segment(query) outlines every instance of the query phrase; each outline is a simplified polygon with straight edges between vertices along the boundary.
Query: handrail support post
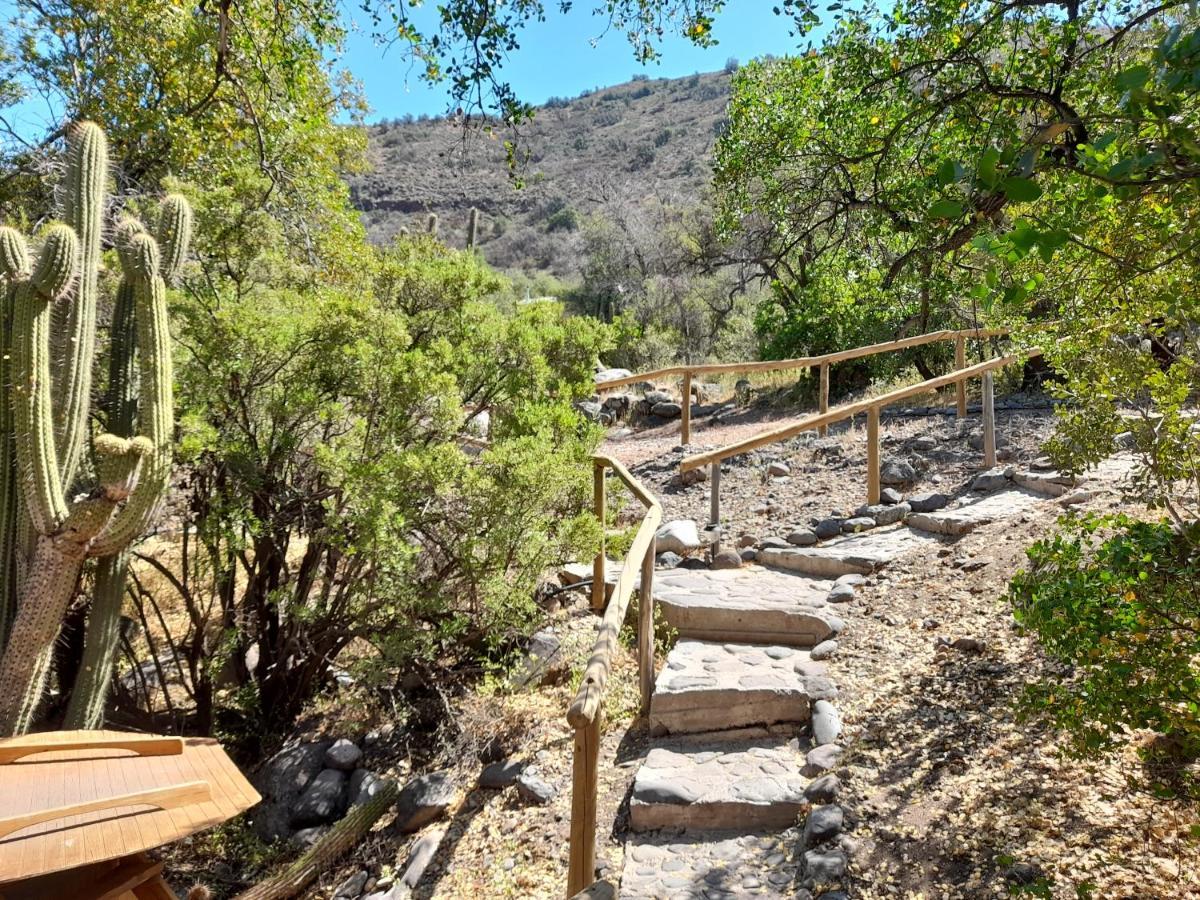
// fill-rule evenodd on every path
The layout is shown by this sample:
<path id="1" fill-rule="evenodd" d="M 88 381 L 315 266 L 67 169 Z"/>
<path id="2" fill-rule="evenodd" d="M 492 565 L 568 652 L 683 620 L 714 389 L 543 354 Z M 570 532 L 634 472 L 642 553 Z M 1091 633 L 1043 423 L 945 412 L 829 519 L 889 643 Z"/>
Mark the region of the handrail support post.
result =
<path id="1" fill-rule="evenodd" d="M 643 715 L 648 714 L 654 681 L 654 608 L 653 585 L 656 551 L 656 541 L 652 539 L 642 561 L 638 614 L 638 645 L 639 683 L 641 695 L 641 711 Z"/>
<path id="2" fill-rule="evenodd" d="M 716 460 L 711 463 L 710 472 L 710 515 L 709 524 L 710 528 L 718 528 L 720 524 L 720 481 L 721 467 L 720 460 Z"/>
<path id="3" fill-rule="evenodd" d="M 593 882 L 595 875 L 596 820 L 598 787 L 598 763 L 602 713 L 599 709 L 592 721 L 575 731 L 573 764 L 572 808 L 569 853 L 568 896 L 573 896 L 586 888 Z"/>
<path id="4" fill-rule="evenodd" d="M 994 381 L 992 371 L 983 373 L 982 380 L 982 406 L 984 463 L 987 468 L 993 468 L 996 464 L 996 444 L 994 402 Z"/>
<path id="5" fill-rule="evenodd" d="M 824 414 L 828 412 L 829 406 L 830 380 L 830 367 L 828 362 L 821 364 L 819 368 L 819 413 Z M 818 429 L 819 436 L 823 437 L 827 435 L 828 431 L 828 425 L 821 425 Z"/>
<path id="6" fill-rule="evenodd" d="M 962 369 L 966 367 L 966 336 L 958 333 L 955 337 L 955 369 Z M 956 385 L 957 417 L 961 419 L 966 416 L 967 410 L 966 385 L 965 380 L 959 380 Z"/>
<path id="7" fill-rule="evenodd" d="M 692 381 L 692 371 L 685 371 L 683 378 L 681 413 L 681 444 L 686 445 L 690 444 L 691 430 Z"/>
<path id="8" fill-rule="evenodd" d="M 868 410 L 867 437 L 867 502 L 870 506 L 880 503 L 881 487 L 880 456 L 880 405 L 873 405 Z"/>
<path id="9" fill-rule="evenodd" d="M 606 594 L 607 567 L 605 541 L 606 521 L 606 468 L 601 460 L 595 458 L 593 471 L 594 481 L 594 513 L 600 525 L 600 543 L 598 552 L 593 564 L 593 579 L 591 591 L 591 602 L 593 609 L 601 609 L 605 606 Z"/>

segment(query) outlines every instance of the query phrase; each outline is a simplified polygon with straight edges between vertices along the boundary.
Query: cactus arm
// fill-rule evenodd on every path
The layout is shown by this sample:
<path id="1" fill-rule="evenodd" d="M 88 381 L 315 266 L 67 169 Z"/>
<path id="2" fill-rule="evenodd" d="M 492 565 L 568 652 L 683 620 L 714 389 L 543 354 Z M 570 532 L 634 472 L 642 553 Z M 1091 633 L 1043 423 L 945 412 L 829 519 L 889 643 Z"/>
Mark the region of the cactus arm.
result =
<path id="1" fill-rule="evenodd" d="M 189 249 L 192 226 L 192 210 L 186 199 L 178 194 L 167 195 L 161 205 L 159 223 L 156 236 L 162 252 L 161 274 L 165 282 L 170 285 L 176 282 L 181 272 Z"/>
<path id="2" fill-rule="evenodd" d="M 71 488 L 88 436 L 88 424 L 95 345 L 95 328 L 107 168 L 107 144 L 102 128 L 91 122 L 82 122 L 70 127 L 69 134 L 64 209 L 66 220 L 74 229 L 79 239 L 80 273 L 72 303 L 59 309 L 53 339 L 56 375 L 52 389 L 55 413 L 54 428 L 60 477 L 67 490 Z"/>
<path id="3" fill-rule="evenodd" d="M 468 226 L 467 241 L 466 245 L 468 249 L 473 249 L 476 245 L 478 226 L 479 213 L 477 207 L 472 207 L 470 211 Z"/>
<path id="4" fill-rule="evenodd" d="M 439 218 L 436 213 L 430 213 L 428 217 L 426 230 L 429 235 L 436 237 L 438 233 Z"/>
<path id="5" fill-rule="evenodd" d="M 3 292 L 4 307 L 0 311 L 0 649 L 5 645 L 9 628 L 15 614 L 17 595 L 17 544 L 19 529 L 18 505 L 20 486 L 16 469 L 15 440 L 10 400 L 12 333 L 12 316 L 15 288 L 5 288 Z M 2 256 L 4 239 L 0 235 L 0 256 Z"/>
<path id="6" fill-rule="evenodd" d="M 6 226 L 0 228 L 0 275 L 12 279 L 20 279 L 26 277 L 30 274 L 30 266 L 28 248 L 23 236 L 14 229 Z"/>
<path id="7" fill-rule="evenodd" d="M 138 344 L 139 385 L 138 426 L 141 436 L 150 442 L 151 448 L 142 461 L 140 477 L 130 497 L 90 548 L 91 556 L 108 556 L 126 546 L 148 527 L 156 514 L 168 484 L 172 457 L 173 419 L 173 380 L 165 282 L 158 273 L 158 251 L 154 240 L 145 234 L 136 236 L 129 251 L 129 274 L 134 280 L 135 315 Z"/>

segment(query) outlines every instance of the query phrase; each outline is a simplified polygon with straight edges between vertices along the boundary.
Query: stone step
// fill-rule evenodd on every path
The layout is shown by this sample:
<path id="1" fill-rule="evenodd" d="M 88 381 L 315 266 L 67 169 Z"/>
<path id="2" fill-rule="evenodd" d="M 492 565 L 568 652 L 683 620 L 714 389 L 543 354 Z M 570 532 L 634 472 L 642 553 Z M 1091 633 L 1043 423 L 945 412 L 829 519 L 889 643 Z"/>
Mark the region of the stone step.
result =
<path id="1" fill-rule="evenodd" d="M 811 660 L 808 651 L 781 645 L 754 645 L 684 640 L 680 640 L 669 654 L 657 680 L 651 702 L 648 721 L 654 734 L 704 732 L 787 723 L 808 723 L 813 701 L 835 697 L 836 689 L 825 674 L 825 664 Z"/>
<path id="2" fill-rule="evenodd" d="M 672 569 L 655 573 L 654 595 L 667 621 L 681 636 L 701 640 L 779 644 L 802 647 L 811 647 L 840 632 L 843 622 L 826 607 L 826 597 L 833 586 L 831 581 L 808 578 L 754 566 L 737 569 L 717 570 Z"/>
<path id="3" fill-rule="evenodd" d="M 793 830 L 782 834 L 721 832 L 701 836 L 650 834 L 635 835 L 626 844 L 620 894 L 622 900 L 730 900 L 734 898 L 751 897 L 767 900 L 792 900 L 800 889 L 802 855 L 799 851 L 800 834 Z"/>
<path id="4" fill-rule="evenodd" d="M 801 757 L 796 741 L 754 739 L 749 741 L 700 743 L 675 742 L 651 749 L 635 778 L 630 805 L 630 828 L 635 831 L 669 828 L 691 831 L 720 829 L 737 830 L 780 830 L 795 824 L 804 806 L 804 789 L 808 781 L 800 775 Z"/>
<path id="5" fill-rule="evenodd" d="M 1045 495 L 1022 489 L 1002 490 L 976 499 L 969 499 L 956 506 L 929 513 L 915 513 L 910 515 L 907 521 L 910 527 L 921 531 L 954 536 L 963 535 L 980 526 L 999 520 L 1016 517 L 1035 508 L 1045 501 Z"/>
<path id="6" fill-rule="evenodd" d="M 937 540 L 926 534 L 916 533 L 901 525 L 833 539 L 816 546 L 806 547 L 770 548 L 759 551 L 758 561 L 766 565 L 790 570 L 818 577 L 838 577 L 848 574 L 871 574 L 904 555 L 924 548 Z M 915 514 L 909 514 L 910 523 Z"/>

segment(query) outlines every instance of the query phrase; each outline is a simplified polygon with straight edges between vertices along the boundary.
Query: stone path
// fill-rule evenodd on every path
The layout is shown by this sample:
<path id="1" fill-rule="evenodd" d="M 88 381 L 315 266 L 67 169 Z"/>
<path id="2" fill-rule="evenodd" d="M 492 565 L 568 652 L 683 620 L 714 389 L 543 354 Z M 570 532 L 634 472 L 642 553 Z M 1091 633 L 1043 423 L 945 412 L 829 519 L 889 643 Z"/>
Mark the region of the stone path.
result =
<path id="1" fill-rule="evenodd" d="M 836 637 L 845 625 L 835 610 L 854 599 L 854 587 L 866 576 L 907 555 L 937 552 L 946 542 L 982 524 L 1023 514 L 1038 504 L 1069 501 L 1077 486 L 1053 472 L 994 469 L 976 476 L 974 490 L 948 503 L 945 496 L 913 498 L 912 505 L 864 507 L 848 527 L 869 529 L 808 546 L 759 545 L 756 565 L 720 570 L 677 568 L 655 572 L 655 600 L 680 636 L 658 676 L 648 715 L 654 742 L 634 780 L 629 806 L 630 828 L 620 893 L 623 898 L 724 898 L 744 897 L 843 900 L 850 842 L 842 809 L 837 803 L 840 720 L 837 710 L 836 663 L 823 662 L 836 654 Z"/>

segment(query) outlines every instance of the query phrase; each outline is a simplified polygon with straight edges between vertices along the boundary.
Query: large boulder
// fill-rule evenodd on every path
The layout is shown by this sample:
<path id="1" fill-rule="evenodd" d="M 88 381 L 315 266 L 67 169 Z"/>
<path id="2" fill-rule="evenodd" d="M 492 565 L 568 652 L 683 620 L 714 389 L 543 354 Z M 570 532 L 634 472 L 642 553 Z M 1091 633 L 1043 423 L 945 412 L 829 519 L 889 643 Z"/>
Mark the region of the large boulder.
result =
<path id="1" fill-rule="evenodd" d="M 622 368 L 611 368 L 601 370 L 597 372 L 594 379 L 596 384 L 601 384 L 629 377 L 632 375 L 630 370 Z"/>
<path id="2" fill-rule="evenodd" d="M 651 408 L 651 413 L 656 416 L 666 419 L 671 419 L 680 418 L 682 414 L 682 404 L 672 401 L 663 401 L 654 404 Z"/>
<path id="3" fill-rule="evenodd" d="M 441 816 L 454 800 L 455 788 L 449 771 L 439 771 L 418 777 L 405 786 L 396 801 L 396 825 L 402 833 L 414 832 Z"/>
<path id="4" fill-rule="evenodd" d="M 674 520 L 662 526 L 656 534 L 656 553 L 672 552 L 683 555 L 693 552 L 701 547 L 701 543 L 698 528 L 695 522 L 691 520 Z"/>
<path id="5" fill-rule="evenodd" d="M 911 464 L 903 460 L 889 460 L 882 466 L 880 474 L 880 482 L 884 485 L 906 485 L 915 482 L 917 475 L 915 470 Z"/>
<path id="6" fill-rule="evenodd" d="M 523 663 L 513 674 L 511 680 L 517 687 L 538 686 L 554 682 L 568 670 L 568 663 L 562 650 L 562 640 L 553 628 L 545 628 L 532 635 Z"/>
<path id="7" fill-rule="evenodd" d="M 325 824 L 337 819 L 345 811 L 348 776 L 346 772 L 336 769 L 323 769 L 312 781 L 296 802 L 292 810 L 291 824 L 299 828 Z"/>
<path id="8" fill-rule="evenodd" d="M 253 830 L 260 839 L 269 842 L 288 838 L 292 834 L 291 811 L 298 800 L 325 766 L 324 756 L 333 741 L 308 742 L 291 745 L 276 753 L 262 768 L 253 780 L 263 799 L 250 813 L 249 818 Z"/>

